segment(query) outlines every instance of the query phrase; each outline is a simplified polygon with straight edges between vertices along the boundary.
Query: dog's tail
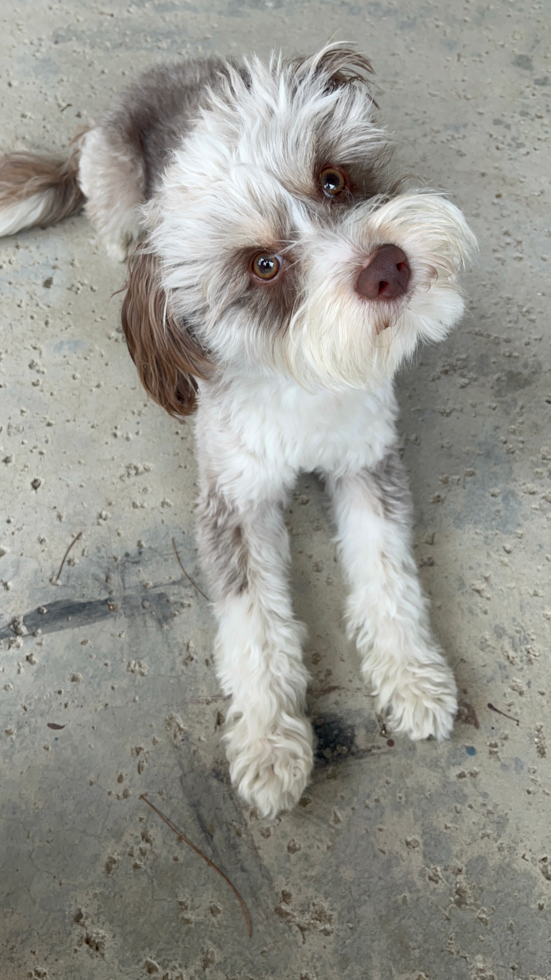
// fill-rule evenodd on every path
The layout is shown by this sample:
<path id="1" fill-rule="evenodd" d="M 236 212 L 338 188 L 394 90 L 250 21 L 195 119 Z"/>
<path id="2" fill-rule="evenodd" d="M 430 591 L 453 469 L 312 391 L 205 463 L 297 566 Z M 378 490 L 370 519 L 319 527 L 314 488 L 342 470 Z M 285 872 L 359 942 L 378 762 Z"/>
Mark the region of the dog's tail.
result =
<path id="1" fill-rule="evenodd" d="M 79 134 L 68 157 L 62 159 L 25 152 L 13 152 L 0 157 L 0 238 L 36 226 L 47 227 L 81 211 L 86 199 L 78 183 L 78 176 L 81 138 Z"/>

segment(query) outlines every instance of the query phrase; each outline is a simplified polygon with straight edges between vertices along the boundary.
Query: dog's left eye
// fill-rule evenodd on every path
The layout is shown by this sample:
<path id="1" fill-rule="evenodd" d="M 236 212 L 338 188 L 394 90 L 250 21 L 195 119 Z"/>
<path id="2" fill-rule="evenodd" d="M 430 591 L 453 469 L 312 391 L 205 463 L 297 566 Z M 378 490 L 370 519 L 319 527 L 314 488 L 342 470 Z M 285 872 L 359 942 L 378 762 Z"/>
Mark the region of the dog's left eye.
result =
<path id="1" fill-rule="evenodd" d="M 282 266 L 282 260 L 280 256 L 271 254 L 259 253 L 253 259 L 251 263 L 251 269 L 255 277 L 263 281 L 272 281 L 279 273 Z"/>
<path id="2" fill-rule="evenodd" d="M 328 197 L 335 197 L 341 194 L 348 186 L 348 182 L 347 175 L 342 171 L 334 167 L 328 167 L 323 169 L 320 175 L 320 183 L 323 193 Z"/>

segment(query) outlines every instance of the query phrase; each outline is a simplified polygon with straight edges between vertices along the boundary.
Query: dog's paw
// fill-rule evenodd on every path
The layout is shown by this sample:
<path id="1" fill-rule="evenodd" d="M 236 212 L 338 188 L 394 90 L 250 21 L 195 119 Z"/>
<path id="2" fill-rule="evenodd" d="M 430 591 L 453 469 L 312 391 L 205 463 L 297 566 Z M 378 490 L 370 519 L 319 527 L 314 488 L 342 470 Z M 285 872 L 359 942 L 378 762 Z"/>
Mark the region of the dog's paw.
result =
<path id="1" fill-rule="evenodd" d="M 286 716 L 267 728 L 255 724 L 246 716 L 242 715 L 233 725 L 225 737 L 228 744 L 227 751 L 232 782 L 242 799 L 250 805 L 255 806 L 263 817 L 272 818 L 281 810 L 289 810 L 298 802 L 307 783 L 313 766 L 312 729 L 306 718 Z"/>
<path id="2" fill-rule="evenodd" d="M 457 689 L 453 673 L 444 661 L 434 663 L 399 668 L 393 677 L 387 677 L 376 693 L 376 707 L 378 711 L 385 714 L 390 729 L 397 734 L 405 734 L 414 740 L 422 740 L 432 736 L 438 740 L 443 740 L 451 734 L 457 709 Z"/>

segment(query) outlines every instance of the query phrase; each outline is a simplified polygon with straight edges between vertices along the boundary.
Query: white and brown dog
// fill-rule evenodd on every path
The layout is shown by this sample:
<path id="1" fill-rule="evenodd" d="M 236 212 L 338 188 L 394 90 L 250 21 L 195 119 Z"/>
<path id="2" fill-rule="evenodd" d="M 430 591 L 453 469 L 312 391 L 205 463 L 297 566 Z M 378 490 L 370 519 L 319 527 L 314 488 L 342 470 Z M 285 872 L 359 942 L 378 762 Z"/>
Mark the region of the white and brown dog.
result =
<path id="1" fill-rule="evenodd" d="M 449 736 L 456 711 L 456 684 L 430 629 L 427 608 L 411 552 L 411 501 L 397 446 L 394 373 L 422 340 L 441 341 L 464 312 L 456 277 L 476 245 L 460 210 L 439 195 L 401 190 L 389 172 L 388 138 L 374 123 L 368 60 L 340 45 L 330 45 L 313 57 L 293 60 L 194 61 L 150 69 L 111 107 L 101 122 L 82 136 L 66 162 L 24 154 L 9 154 L 0 162 L 0 235 L 52 223 L 83 208 L 114 257 L 123 259 L 134 241 L 122 317 L 129 348 L 146 389 L 173 417 L 197 411 L 196 428 L 201 490 L 198 506 L 198 542 L 210 582 L 219 626 L 216 643 L 217 676 L 231 701 L 226 738 L 232 780 L 242 797 L 267 817 L 298 802 L 313 764 L 312 731 L 304 710 L 308 675 L 302 660 L 303 627 L 294 618 L 288 584 L 289 544 L 281 509 L 300 471 L 317 471 L 333 499 L 339 547 L 350 591 L 346 614 L 378 712 L 386 712 L 391 729 L 417 739 Z"/>

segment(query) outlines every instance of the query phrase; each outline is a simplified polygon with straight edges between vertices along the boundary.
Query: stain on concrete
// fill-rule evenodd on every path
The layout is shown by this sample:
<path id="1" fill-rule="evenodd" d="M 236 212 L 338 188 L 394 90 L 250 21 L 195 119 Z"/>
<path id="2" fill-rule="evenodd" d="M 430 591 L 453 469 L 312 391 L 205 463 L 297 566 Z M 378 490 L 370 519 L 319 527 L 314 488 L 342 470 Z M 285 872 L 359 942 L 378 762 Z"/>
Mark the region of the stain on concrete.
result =
<path id="1" fill-rule="evenodd" d="M 139 618 L 145 621 L 152 620 L 160 627 L 166 626 L 172 619 L 171 599 L 165 592 L 151 590 L 139 596 L 127 596 L 81 602 L 60 600 L 41 607 L 26 614 L 18 621 L 28 633 L 32 634 L 36 631 L 46 634 L 62 630 L 69 630 L 92 625 L 110 619 L 114 619 L 118 613 L 131 622 Z M 0 640 L 12 638 L 16 631 L 12 625 L 0 629 Z"/>
<path id="2" fill-rule="evenodd" d="M 357 749 L 355 741 L 355 727 L 336 715 L 318 715 L 313 718 L 312 724 L 316 740 L 316 749 L 315 756 L 317 763 L 323 766 L 336 763 L 354 754 Z"/>

